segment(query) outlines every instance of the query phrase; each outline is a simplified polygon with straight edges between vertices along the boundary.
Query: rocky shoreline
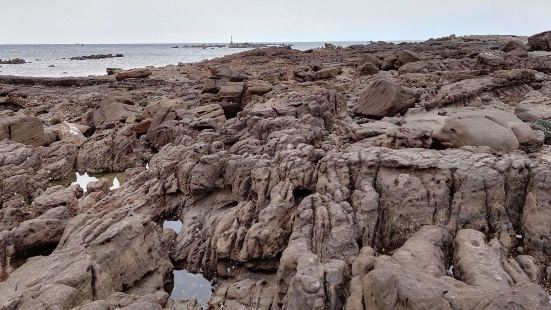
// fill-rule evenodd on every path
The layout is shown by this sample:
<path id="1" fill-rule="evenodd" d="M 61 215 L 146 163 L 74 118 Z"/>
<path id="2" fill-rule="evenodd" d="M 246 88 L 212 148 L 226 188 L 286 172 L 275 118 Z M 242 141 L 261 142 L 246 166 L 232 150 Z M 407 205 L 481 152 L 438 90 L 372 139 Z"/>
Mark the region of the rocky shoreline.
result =
<path id="1" fill-rule="evenodd" d="M 551 286 L 551 146 L 551 32 L 527 38 L 511 36 L 453 36 L 416 43 L 393 44 L 381 42 L 344 48 L 332 46 L 303 52 L 286 48 L 261 48 L 199 63 L 131 71 L 113 70 L 113 75 L 87 78 L 44 79 L 0 76 L 0 309 L 201 309 L 197 302 L 170 299 L 174 270 L 187 270 L 213 281 L 208 309 L 551 309 L 549 294 Z M 113 190 L 106 178 L 88 183 L 85 191 L 73 182 L 75 173 L 124 173 L 124 184 Z M 162 228 L 166 219 L 183 223 L 180 232 Z"/>

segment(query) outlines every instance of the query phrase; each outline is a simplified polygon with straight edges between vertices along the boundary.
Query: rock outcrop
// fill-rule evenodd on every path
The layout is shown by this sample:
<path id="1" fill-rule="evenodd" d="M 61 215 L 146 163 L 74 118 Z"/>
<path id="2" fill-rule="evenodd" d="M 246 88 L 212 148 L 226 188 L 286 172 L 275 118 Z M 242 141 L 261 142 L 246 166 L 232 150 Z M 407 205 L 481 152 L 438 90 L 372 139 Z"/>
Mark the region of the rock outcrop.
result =
<path id="1" fill-rule="evenodd" d="M 410 108 L 415 106 L 415 99 L 412 95 L 407 93 L 400 85 L 388 80 L 376 80 L 369 85 L 367 90 L 360 94 L 360 98 L 354 110 L 355 113 L 365 116 L 380 118 L 387 116 L 393 116 L 405 113 Z"/>
<path id="2" fill-rule="evenodd" d="M 141 79 L 149 77 L 152 73 L 149 69 L 136 69 L 134 70 L 118 71 L 115 75 L 115 79 L 118 81 L 122 81 L 128 79 Z"/>
<path id="3" fill-rule="evenodd" d="M 42 121 L 38 118 L 21 114 L 9 113 L 3 113 L 0 117 L 0 140 L 9 139 L 20 143 L 38 146 L 48 144 L 54 141 L 46 135 Z"/>
<path id="4" fill-rule="evenodd" d="M 551 31 L 547 31 L 547 32 L 540 33 L 532 36 L 528 38 L 528 43 L 531 49 L 534 50 L 551 51 Z"/>
<path id="5" fill-rule="evenodd" d="M 15 64 L 24 64 L 27 62 L 23 59 L 19 58 L 13 58 L 15 59 L 4 60 L 0 59 L 0 64 L 14 65 Z"/>
<path id="6" fill-rule="evenodd" d="M 122 54 L 114 54 L 116 55 L 110 54 L 98 54 L 94 55 L 80 56 L 75 57 L 71 57 L 70 60 L 94 60 L 111 58 L 115 58 L 124 57 L 124 55 Z"/>
<path id="7" fill-rule="evenodd" d="M 305 51 L 273 47 L 258 49 L 198 63 L 147 69 L 147 80 L 140 74 L 116 71 L 120 81 L 109 77 L 55 79 L 0 77 L 0 309 L 201 309 L 195 300 L 175 300 L 176 269 L 197 273 L 212 282 L 212 291 L 206 291 L 209 309 L 551 309 L 548 292 L 551 285 L 551 150 L 547 144 L 551 139 L 551 61 L 544 51 L 527 51 L 522 36 L 451 36 L 422 42 L 394 44 L 381 42 L 347 47 L 331 46 Z M 81 186 L 75 183 L 75 172 L 93 174 L 97 180 Z M 161 228 L 166 220 L 182 222 L 180 232 Z M 122 186 L 111 186 L 114 172 Z"/>

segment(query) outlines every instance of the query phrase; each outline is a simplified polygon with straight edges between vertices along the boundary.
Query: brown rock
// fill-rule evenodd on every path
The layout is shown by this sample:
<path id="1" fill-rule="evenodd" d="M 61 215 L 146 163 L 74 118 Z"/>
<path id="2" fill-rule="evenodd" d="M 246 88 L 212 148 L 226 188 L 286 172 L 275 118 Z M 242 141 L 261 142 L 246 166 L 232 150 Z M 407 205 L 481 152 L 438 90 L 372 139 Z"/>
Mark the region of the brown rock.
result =
<path id="1" fill-rule="evenodd" d="M 501 49 L 502 51 L 507 52 L 511 52 L 515 50 L 525 50 L 527 49 L 526 45 L 519 41 L 515 40 L 509 40 Z"/>
<path id="2" fill-rule="evenodd" d="M 366 76 L 376 74 L 380 71 L 379 70 L 377 66 L 369 62 L 365 62 L 364 64 L 358 66 L 356 70 L 356 74 L 362 76 Z"/>
<path id="3" fill-rule="evenodd" d="M 536 34 L 528 38 L 528 44 L 532 50 L 551 51 L 551 31 L 546 31 L 548 32 L 544 32 L 537 34 Z"/>
<path id="4" fill-rule="evenodd" d="M 119 81 L 124 81 L 122 80 L 133 78 L 140 79 L 149 77 L 152 73 L 151 70 L 147 69 L 138 69 L 134 70 L 130 70 L 117 72 L 115 75 L 116 80 Z"/>
<path id="5" fill-rule="evenodd" d="M 415 62 L 421 60 L 422 58 L 420 55 L 415 52 L 408 50 L 402 50 L 397 53 L 397 59 L 396 64 L 397 68 L 398 68 L 408 63 Z"/>
<path id="6" fill-rule="evenodd" d="M 314 79 L 317 80 L 331 79 L 336 77 L 343 71 L 339 68 L 333 68 L 335 67 L 331 68 L 327 68 L 319 70 L 314 73 Z"/>
<path id="7" fill-rule="evenodd" d="M 388 80 L 378 80 L 373 82 L 369 85 L 367 90 L 360 94 L 360 98 L 353 110 L 356 113 L 364 116 L 381 118 L 387 116 L 393 116 L 397 114 L 405 113 L 408 109 L 415 106 L 414 100 L 404 92 L 401 86 Z"/>
<path id="8" fill-rule="evenodd" d="M 133 123 L 137 115 L 138 111 L 137 107 L 131 105 L 125 104 L 119 102 L 115 102 L 109 104 L 109 103 L 94 111 L 93 116 L 94 125 L 97 127 L 123 121 L 126 123 Z"/>
<path id="9" fill-rule="evenodd" d="M 246 94 L 244 95 L 248 96 L 257 95 L 261 96 L 271 91 L 273 87 L 270 83 L 264 81 L 260 81 L 256 80 L 257 81 L 250 81 L 247 83 Z"/>
<path id="10" fill-rule="evenodd" d="M 218 94 L 217 92 L 218 98 L 222 98 L 230 100 L 239 101 L 244 92 L 244 84 L 241 82 L 225 82 L 219 89 Z"/>
<path id="11" fill-rule="evenodd" d="M 37 146 L 47 144 L 51 139 L 46 138 L 45 130 L 42 121 L 37 118 L 20 114 L 5 114 L 0 117 L 0 140 L 9 139 L 21 143 Z"/>
<path id="12" fill-rule="evenodd" d="M 197 114 L 199 118 L 206 119 L 214 119 L 218 121 L 222 121 L 222 122 L 226 120 L 224 113 L 224 111 L 220 105 L 218 104 L 209 104 L 211 105 L 206 105 L 197 107 L 192 109 L 191 111 Z"/>
<path id="13" fill-rule="evenodd" d="M 470 146 L 488 146 L 497 151 L 506 152 L 511 152 L 521 147 L 529 147 L 543 143 L 534 131 L 526 124 L 512 114 L 503 111 L 490 109 L 467 113 L 460 113 L 447 119 L 444 127 L 440 131 L 433 133 L 433 138 L 444 144 L 448 144 L 455 147 Z"/>
<path id="14" fill-rule="evenodd" d="M 144 120 L 143 120 L 134 126 L 134 131 L 139 135 L 143 135 L 147 133 L 151 125 L 152 121 L 153 120 L 149 118 Z"/>
<path id="15" fill-rule="evenodd" d="M 447 120 L 445 125 L 442 131 L 432 136 L 441 143 L 456 147 L 469 146 L 488 146 L 497 151 L 510 152 L 519 148 L 519 142 L 512 130 L 484 117 L 476 117 L 472 118 L 456 118 Z"/>

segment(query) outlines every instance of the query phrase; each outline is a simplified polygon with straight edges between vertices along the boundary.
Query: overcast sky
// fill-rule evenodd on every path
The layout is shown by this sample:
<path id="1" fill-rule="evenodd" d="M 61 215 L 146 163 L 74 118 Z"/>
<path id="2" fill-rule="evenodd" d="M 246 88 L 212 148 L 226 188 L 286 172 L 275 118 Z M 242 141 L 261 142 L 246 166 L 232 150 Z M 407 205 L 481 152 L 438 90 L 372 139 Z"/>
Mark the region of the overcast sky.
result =
<path id="1" fill-rule="evenodd" d="M 235 41 L 356 41 L 379 40 L 412 40 L 456 34 L 508 34 L 527 35 L 551 29 L 551 0 L 275 0 L 271 1 L 255 0 L 0 0 L 0 44 L 21 43 L 138 43 L 228 42 L 232 34 Z"/>

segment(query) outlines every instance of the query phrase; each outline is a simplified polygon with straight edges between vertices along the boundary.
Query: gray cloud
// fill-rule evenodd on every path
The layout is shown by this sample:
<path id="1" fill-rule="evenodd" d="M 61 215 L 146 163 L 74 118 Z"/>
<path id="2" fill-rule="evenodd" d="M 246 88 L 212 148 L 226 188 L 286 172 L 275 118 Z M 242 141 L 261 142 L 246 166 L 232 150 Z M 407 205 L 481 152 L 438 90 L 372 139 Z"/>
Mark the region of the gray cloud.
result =
<path id="1" fill-rule="evenodd" d="M 551 0 L 392 0 L 377 1 L 347 0 L 336 1 L 320 0 L 281 0 L 275 1 L 229 0 L 77 0 L 0 0 L 0 43 L 132 43 L 155 42 L 227 42 L 231 34 L 239 41 L 295 41 L 424 39 L 452 34 L 512 34 L 525 35 L 551 29 L 551 20 L 548 16 L 551 11 Z"/>

